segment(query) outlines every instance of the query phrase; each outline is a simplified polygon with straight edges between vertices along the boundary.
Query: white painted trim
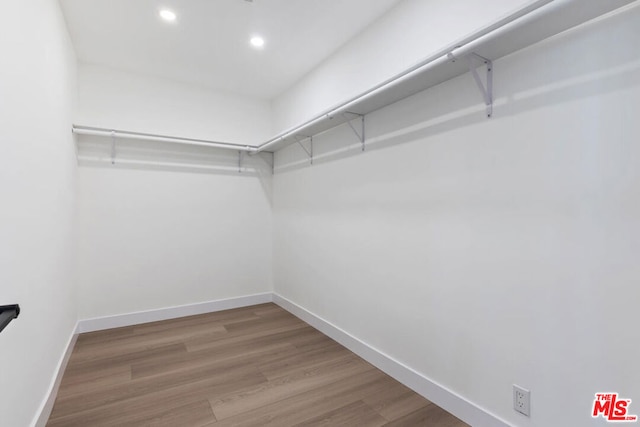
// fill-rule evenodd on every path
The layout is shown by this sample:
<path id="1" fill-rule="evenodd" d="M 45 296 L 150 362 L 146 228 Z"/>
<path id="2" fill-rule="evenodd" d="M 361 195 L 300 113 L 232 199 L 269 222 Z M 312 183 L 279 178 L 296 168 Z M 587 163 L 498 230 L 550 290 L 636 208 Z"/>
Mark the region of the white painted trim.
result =
<path id="1" fill-rule="evenodd" d="M 265 303 L 272 302 L 272 292 L 264 293 L 232 298 L 192 304 L 163 308 L 131 313 L 121 314 L 97 318 L 85 319 L 78 322 L 78 332 L 82 333 L 134 325 L 151 322 L 164 320 L 207 313 L 243 307 Z"/>
<path id="2" fill-rule="evenodd" d="M 465 422 L 475 427 L 509 427 L 508 423 L 457 394 L 371 346 L 346 332 L 335 325 L 325 320 L 293 302 L 279 295 L 274 293 L 273 302 L 341 344 L 381 370 L 427 399 L 451 413 Z"/>
<path id="3" fill-rule="evenodd" d="M 57 373 L 51 384 L 49 395 L 43 402 L 32 424 L 33 427 L 44 427 L 51 413 L 62 377 L 79 333 L 88 332 L 194 315 L 273 302 L 330 337 L 400 382 L 467 423 L 475 427 L 510 427 L 508 423 L 452 391 L 371 346 L 331 323 L 289 300 L 275 293 L 263 293 L 234 298 L 138 312 L 83 320 L 79 321 L 69 340 L 66 350 L 60 360 Z"/>
<path id="4" fill-rule="evenodd" d="M 53 408 L 59 387 L 64 373 L 78 337 L 78 324 L 77 322 L 68 341 L 66 348 L 59 361 L 56 374 L 52 381 L 46 398 L 42 403 L 32 423 L 32 427 L 45 427 Z"/>
<path id="5" fill-rule="evenodd" d="M 65 370 L 78 337 L 79 333 L 89 332 L 150 322 L 194 315 L 272 302 L 273 293 L 264 293 L 213 301 L 165 308 L 83 320 L 78 321 L 67 344 L 66 349 L 59 362 L 56 374 L 52 381 L 47 398 L 43 401 L 31 427 L 44 427 L 47 422 L 53 408 L 59 387 Z"/>

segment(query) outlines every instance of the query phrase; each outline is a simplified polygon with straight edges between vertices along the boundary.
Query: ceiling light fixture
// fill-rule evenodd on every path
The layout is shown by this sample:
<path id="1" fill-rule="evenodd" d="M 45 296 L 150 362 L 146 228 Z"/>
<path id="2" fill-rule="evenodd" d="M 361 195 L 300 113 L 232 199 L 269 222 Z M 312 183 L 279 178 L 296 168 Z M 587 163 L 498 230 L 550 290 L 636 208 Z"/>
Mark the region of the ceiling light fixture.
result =
<path id="1" fill-rule="evenodd" d="M 262 37 L 258 36 L 254 36 L 250 39 L 250 43 L 253 47 L 257 48 L 261 48 L 264 46 L 265 42 L 265 41 Z"/>
<path id="2" fill-rule="evenodd" d="M 177 17 L 176 13 L 168 9 L 161 9 L 159 13 L 160 17 L 164 20 L 168 22 L 173 22 L 175 21 Z"/>

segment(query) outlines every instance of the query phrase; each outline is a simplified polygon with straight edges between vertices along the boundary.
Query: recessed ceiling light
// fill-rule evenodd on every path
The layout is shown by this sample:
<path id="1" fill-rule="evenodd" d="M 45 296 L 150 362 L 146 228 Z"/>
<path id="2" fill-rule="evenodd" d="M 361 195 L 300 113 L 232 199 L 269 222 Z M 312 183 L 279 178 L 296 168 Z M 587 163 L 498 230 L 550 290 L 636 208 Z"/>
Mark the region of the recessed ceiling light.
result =
<path id="1" fill-rule="evenodd" d="M 161 9 L 159 13 L 160 17 L 164 20 L 168 22 L 173 22 L 175 21 L 177 17 L 176 13 L 168 9 Z"/>
<path id="2" fill-rule="evenodd" d="M 254 36 L 250 39 L 250 43 L 253 47 L 257 48 L 261 48 L 264 46 L 265 42 L 265 41 L 262 37 L 258 36 Z"/>

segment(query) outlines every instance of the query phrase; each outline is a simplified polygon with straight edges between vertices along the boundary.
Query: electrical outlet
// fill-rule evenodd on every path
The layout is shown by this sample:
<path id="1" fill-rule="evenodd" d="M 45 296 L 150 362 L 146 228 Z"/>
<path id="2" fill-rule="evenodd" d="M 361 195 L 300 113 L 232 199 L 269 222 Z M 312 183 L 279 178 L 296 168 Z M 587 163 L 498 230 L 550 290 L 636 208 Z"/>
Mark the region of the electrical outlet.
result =
<path id="1" fill-rule="evenodd" d="M 527 416 L 530 416 L 530 391 L 523 388 L 519 386 L 514 384 L 513 387 L 513 404 L 516 411 L 521 413 Z"/>

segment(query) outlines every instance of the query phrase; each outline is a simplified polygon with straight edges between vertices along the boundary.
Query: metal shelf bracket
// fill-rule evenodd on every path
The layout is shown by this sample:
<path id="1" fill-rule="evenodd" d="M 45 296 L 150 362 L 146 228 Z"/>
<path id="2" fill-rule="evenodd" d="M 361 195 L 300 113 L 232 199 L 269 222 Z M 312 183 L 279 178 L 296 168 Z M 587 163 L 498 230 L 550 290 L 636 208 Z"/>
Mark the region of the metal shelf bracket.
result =
<path id="1" fill-rule="evenodd" d="M 493 68 L 492 61 L 475 53 L 470 53 L 464 57 L 467 61 L 469 69 L 476 84 L 481 93 L 486 106 L 486 112 L 487 118 L 491 118 L 493 114 Z M 477 69 L 482 64 L 486 65 L 486 73 L 485 82 L 483 82 Z M 447 56 L 452 62 L 456 62 L 458 58 L 452 53 L 448 53 Z"/>
<path id="2" fill-rule="evenodd" d="M 308 156 L 310 160 L 310 164 L 313 165 L 313 136 L 308 137 L 304 137 L 301 139 L 296 135 L 294 138 L 296 142 L 305 152 Z M 308 138 L 309 140 L 309 149 L 306 148 L 302 142 L 303 140 Z"/>
<path id="3" fill-rule="evenodd" d="M 493 113 L 493 68 L 492 61 L 475 53 L 472 53 L 467 56 L 467 59 L 470 71 L 483 97 L 486 106 L 487 118 L 491 118 Z M 477 69 L 480 64 L 486 65 L 486 87 L 482 80 Z"/>
<path id="4" fill-rule="evenodd" d="M 115 165 L 116 150 L 116 143 L 115 139 L 116 139 L 115 131 L 113 129 L 111 132 L 111 164 L 114 165 Z"/>
<path id="5" fill-rule="evenodd" d="M 362 151 L 365 151 L 365 115 L 349 112 L 347 112 L 342 114 L 344 118 L 348 119 L 347 123 L 361 143 Z M 356 129 L 352 122 L 353 118 L 349 119 L 349 115 L 354 115 L 360 117 L 360 132 Z"/>
<path id="6" fill-rule="evenodd" d="M 275 173 L 275 153 L 272 152 L 270 158 L 271 156 L 271 174 L 274 175 Z"/>

